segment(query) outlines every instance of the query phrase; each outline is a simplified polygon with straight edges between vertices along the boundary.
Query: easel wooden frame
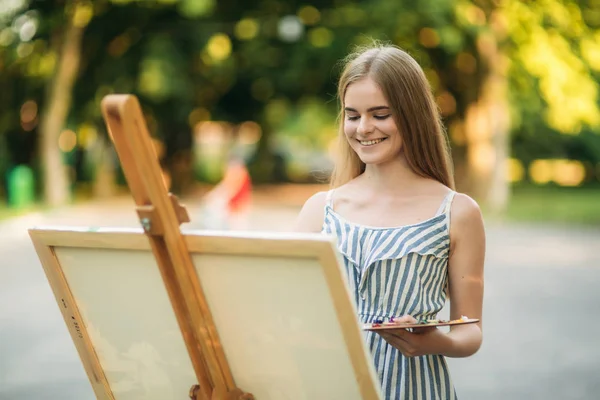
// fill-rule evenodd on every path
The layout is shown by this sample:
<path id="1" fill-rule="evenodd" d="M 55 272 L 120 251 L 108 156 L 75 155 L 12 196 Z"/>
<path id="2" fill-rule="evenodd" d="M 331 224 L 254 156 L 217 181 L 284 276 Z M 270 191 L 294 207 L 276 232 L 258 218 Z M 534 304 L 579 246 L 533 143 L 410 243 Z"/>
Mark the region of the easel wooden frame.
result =
<path id="1" fill-rule="evenodd" d="M 156 259 L 187 347 L 200 386 L 191 390 L 191 397 L 201 399 L 249 399 L 253 396 L 244 393 L 236 387 L 230 370 L 219 342 L 218 336 L 179 226 L 183 222 L 189 221 L 187 213 L 174 196 L 170 195 L 165 187 L 157 157 L 137 98 L 131 95 L 108 95 L 102 101 L 102 111 L 108 130 L 117 152 L 129 187 L 137 207 L 137 212 Z"/>
<path id="2" fill-rule="evenodd" d="M 183 235 L 182 237 L 190 253 L 277 257 L 306 258 L 308 254 L 316 255 L 321 264 L 344 337 L 345 342 L 362 398 L 366 400 L 380 400 L 380 392 L 376 381 L 372 379 L 370 365 L 365 362 L 365 355 L 363 351 L 363 337 L 357 324 L 345 282 L 339 279 L 338 261 L 330 238 L 321 235 L 305 234 L 286 235 L 282 234 L 218 234 L 214 232 L 196 232 L 192 235 Z M 89 248 L 123 250 L 152 250 L 152 244 L 144 237 L 142 229 L 100 229 L 91 231 L 87 228 L 71 228 L 62 227 L 31 229 L 29 232 L 51 286 L 71 335 L 98 400 L 114 399 L 100 362 L 57 258 L 54 253 L 56 248 Z"/>
<path id="3" fill-rule="evenodd" d="M 241 255 L 259 251 L 265 256 L 265 246 L 260 245 L 264 238 L 256 238 L 255 242 L 243 240 L 236 243 L 235 237 L 204 236 L 184 237 L 179 224 L 190 221 L 186 209 L 166 190 L 156 155 L 137 99 L 130 95 L 109 95 L 103 99 L 102 110 L 111 138 L 115 145 L 127 182 L 132 194 L 143 231 L 101 233 L 72 230 L 30 230 L 30 234 L 64 318 L 96 395 L 100 399 L 115 399 L 110 388 L 67 282 L 54 252 L 54 247 L 93 247 L 117 249 L 149 249 L 153 252 L 194 369 L 198 384 L 190 388 L 190 398 L 194 400 L 249 400 L 255 398 L 236 386 L 190 255 L 190 251 L 212 251 L 218 253 L 220 249 L 235 250 Z M 373 383 L 371 372 L 365 364 L 360 331 L 356 324 L 347 290 L 330 270 L 325 272 L 340 323 L 363 399 L 379 399 L 379 390 Z M 322 246 L 311 251 L 321 251 L 326 264 L 337 265 L 330 239 L 316 240 L 311 241 L 295 240 L 283 240 L 279 246 L 269 248 L 268 254 L 302 257 L 310 246 Z"/>

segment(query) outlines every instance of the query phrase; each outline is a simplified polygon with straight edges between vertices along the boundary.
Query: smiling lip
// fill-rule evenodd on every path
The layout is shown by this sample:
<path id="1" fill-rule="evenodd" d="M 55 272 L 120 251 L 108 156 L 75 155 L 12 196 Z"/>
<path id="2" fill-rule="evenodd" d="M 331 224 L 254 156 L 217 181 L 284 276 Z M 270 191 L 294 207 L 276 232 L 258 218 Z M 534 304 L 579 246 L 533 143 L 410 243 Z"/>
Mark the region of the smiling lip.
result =
<path id="1" fill-rule="evenodd" d="M 358 140 L 359 143 L 364 146 L 371 146 L 379 143 L 385 140 L 387 138 L 377 138 L 379 139 L 363 140 Z"/>

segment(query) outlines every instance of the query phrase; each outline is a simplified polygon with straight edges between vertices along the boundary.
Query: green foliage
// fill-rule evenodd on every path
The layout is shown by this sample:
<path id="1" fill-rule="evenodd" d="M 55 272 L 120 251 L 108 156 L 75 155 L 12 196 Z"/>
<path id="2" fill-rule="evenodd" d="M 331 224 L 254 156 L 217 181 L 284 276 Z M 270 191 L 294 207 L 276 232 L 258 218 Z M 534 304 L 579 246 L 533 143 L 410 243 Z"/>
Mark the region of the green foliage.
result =
<path id="1" fill-rule="evenodd" d="M 581 8 L 573 2 L 567 1 L 546 0 L 533 2 L 508 1 L 501 15 L 506 24 L 506 33 L 508 37 L 507 54 L 510 58 L 510 76 L 514 82 L 513 87 L 526 90 L 513 90 L 510 95 L 519 104 L 524 104 L 524 115 L 530 121 L 540 115 L 544 118 L 543 123 L 553 129 L 562 133 L 577 133 L 586 127 L 597 127 L 600 123 L 600 110 L 597 105 L 599 87 L 596 73 L 600 59 L 600 37 L 595 26 L 590 26 L 583 17 L 584 11 L 589 13 L 592 8 Z M 595 1 L 589 5 L 600 12 L 600 5 Z M 542 101 L 528 102 L 538 95 Z M 526 123 L 522 117 L 516 127 Z"/>
<path id="2" fill-rule="evenodd" d="M 542 0 L 537 2 L 476 0 L 324 0 L 311 2 L 269 0 L 238 2 L 230 0 L 75 0 L 63 2 L 23 1 L 20 8 L 0 8 L 0 117 L 0 136 L 25 134 L 19 112 L 26 100 L 34 100 L 43 111 L 45 91 L 57 64 L 60 35 L 67 17 L 74 16 L 85 27 L 81 67 L 74 91 L 69 123 L 78 133 L 82 126 L 94 126 L 98 134 L 105 134 L 99 106 L 103 96 L 110 93 L 135 93 L 141 100 L 151 132 L 166 144 L 165 166 L 192 148 L 194 126 L 205 117 L 237 123 L 253 119 L 262 125 L 263 137 L 256 160 L 262 180 L 269 180 L 275 172 L 274 151 L 303 160 L 327 149 L 335 133 L 337 63 L 356 45 L 367 43 L 373 38 L 398 44 L 413 54 L 422 65 L 436 93 L 448 103 L 442 108 L 447 124 L 464 118 L 467 107 L 478 99 L 488 68 L 483 54 L 496 39 L 504 56 L 502 63 L 510 85 L 509 93 L 514 131 L 514 154 L 526 162 L 538 157 L 572 157 L 600 163 L 598 136 L 592 133 L 600 122 L 598 107 L 598 76 L 600 61 L 600 1 Z M 0 155 L 0 166 L 7 168 L 18 160 L 34 160 L 33 139 L 27 146 L 12 148 L 10 154 Z M 83 157 L 92 157 L 93 151 L 83 146 Z M 35 26 L 33 37 L 28 37 L 32 27 L 23 29 L 24 23 Z M 36 138 L 37 127 L 25 133 Z"/>
<path id="3" fill-rule="evenodd" d="M 567 1 L 546 0 L 535 2 L 523 2 L 515 1 L 505 2 L 499 18 L 506 29 L 506 38 L 503 49 L 507 58 L 507 73 L 511 90 L 509 94 L 512 108 L 513 131 L 513 155 L 527 164 L 535 158 L 563 158 L 580 160 L 589 163 L 592 167 L 600 163 L 600 137 L 597 133 L 600 125 L 600 110 L 598 106 L 600 51 L 600 3 L 596 1 Z"/>

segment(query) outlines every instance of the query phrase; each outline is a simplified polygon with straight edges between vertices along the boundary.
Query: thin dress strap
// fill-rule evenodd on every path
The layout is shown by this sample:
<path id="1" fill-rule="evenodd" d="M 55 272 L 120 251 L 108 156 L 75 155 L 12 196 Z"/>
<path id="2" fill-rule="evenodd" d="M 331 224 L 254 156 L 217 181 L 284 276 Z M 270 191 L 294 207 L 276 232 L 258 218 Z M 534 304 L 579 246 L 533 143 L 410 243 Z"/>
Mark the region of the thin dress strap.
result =
<path id="1" fill-rule="evenodd" d="M 326 205 L 333 210 L 333 195 L 334 189 L 330 190 L 329 190 L 326 195 Z"/>
<path id="2" fill-rule="evenodd" d="M 450 191 L 445 197 L 443 201 L 435 215 L 437 216 L 443 214 L 448 213 L 450 209 L 452 202 L 454 196 L 456 192 L 454 191 Z"/>

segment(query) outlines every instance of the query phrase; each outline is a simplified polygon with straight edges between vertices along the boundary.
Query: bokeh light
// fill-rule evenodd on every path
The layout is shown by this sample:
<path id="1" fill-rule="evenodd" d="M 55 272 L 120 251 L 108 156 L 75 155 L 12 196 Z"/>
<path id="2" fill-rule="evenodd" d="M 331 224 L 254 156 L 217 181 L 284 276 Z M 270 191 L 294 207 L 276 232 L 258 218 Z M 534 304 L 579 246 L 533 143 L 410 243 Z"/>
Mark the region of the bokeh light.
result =
<path id="1" fill-rule="evenodd" d="M 306 25 L 313 25 L 319 22 L 321 18 L 321 15 L 318 9 L 312 6 L 305 6 L 300 8 L 297 14 L 301 21 Z"/>
<path id="2" fill-rule="evenodd" d="M 253 121 L 244 121 L 238 128 L 238 143 L 245 145 L 252 145 L 258 143 L 262 135 L 262 131 L 261 126 L 257 123 Z"/>
<path id="3" fill-rule="evenodd" d="M 61 151 L 66 153 L 72 151 L 75 147 L 77 143 L 77 137 L 76 133 L 71 130 L 65 130 L 60 133 L 58 141 L 58 145 Z"/>
<path id="4" fill-rule="evenodd" d="M 236 23 L 234 30 L 235 35 L 238 39 L 243 40 L 250 40 L 256 37 L 259 31 L 259 25 L 256 19 L 248 18 L 244 18 Z"/>
<path id="5" fill-rule="evenodd" d="M 310 42 L 314 47 L 322 48 L 330 46 L 333 41 L 334 37 L 332 31 L 324 27 L 319 27 L 311 30 L 308 35 Z"/>
<path id="6" fill-rule="evenodd" d="M 283 17 L 279 21 L 277 30 L 279 38 L 286 42 L 293 42 L 297 41 L 301 38 L 304 33 L 304 26 L 301 21 L 297 16 L 293 15 L 288 15 Z"/>
<path id="7" fill-rule="evenodd" d="M 513 158 L 509 158 L 507 161 L 507 177 L 508 181 L 514 183 L 522 181 L 525 177 L 525 169 L 521 160 Z"/>
<path id="8" fill-rule="evenodd" d="M 232 48 L 230 37 L 223 33 L 219 33 L 212 36 L 207 43 L 206 48 L 208 55 L 214 60 L 218 62 L 224 60 L 230 56 Z"/>
<path id="9" fill-rule="evenodd" d="M 439 35 L 435 29 L 427 27 L 423 27 L 419 32 L 419 40 L 421 44 L 425 47 L 430 48 L 434 48 L 438 46 L 440 42 Z"/>

